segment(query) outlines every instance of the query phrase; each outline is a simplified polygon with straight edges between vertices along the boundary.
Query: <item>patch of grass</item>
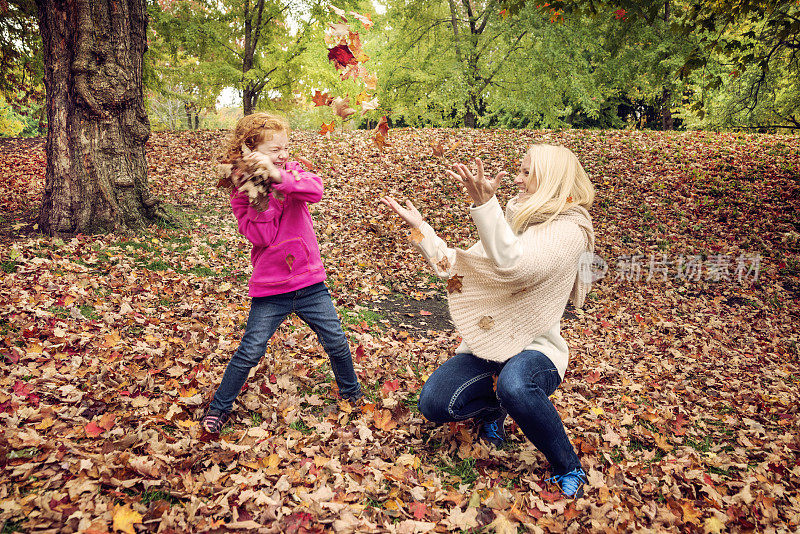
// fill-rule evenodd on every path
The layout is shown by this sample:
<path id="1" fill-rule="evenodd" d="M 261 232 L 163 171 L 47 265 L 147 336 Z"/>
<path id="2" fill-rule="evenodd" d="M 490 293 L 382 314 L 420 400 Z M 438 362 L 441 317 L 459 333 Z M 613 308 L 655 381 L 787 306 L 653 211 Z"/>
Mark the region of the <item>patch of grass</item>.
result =
<path id="1" fill-rule="evenodd" d="M 631 437 L 631 438 L 628 444 L 628 450 L 633 452 L 640 451 L 648 451 L 652 450 L 654 446 L 642 441 L 635 437 Z"/>
<path id="2" fill-rule="evenodd" d="M 475 458 L 466 458 L 459 462 L 449 465 L 442 463 L 439 467 L 440 470 L 444 472 L 459 478 L 463 484 L 471 485 L 477 480 L 478 474 L 475 468 Z"/>
<path id="3" fill-rule="evenodd" d="M 193 266 L 189 271 L 189 272 L 198 276 L 207 277 L 214 277 L 219 274 L 215 271 L 205 266 Z"/>
<path id="4" fill-rule="evenodd" d="M 13 260 L 9 260 L 7 261 L 0 262 L 0 268 L 4 272 L 9 274 L 15 272 L 20 262 Z"/>
<path id="5" fill-rule="evenodd" d="M 101 318 L 96 312 L 93 306 L 87 304 L 79 306 L 79 310 L 84 317 L 90 320 L 97 320 Z"/>
<path id="6" fill-rule="evenodd" d="M 171 505 L 179 504 L 181 501 L 177 498 L 170 494 L 164 491 L 160 490 L 150 491 L 146 490 L 141 493 L 140 498 L 142 504 L 147 505 L 153 502 L 161 500 L 168 502 Z"/>
<path id="7" fill-rule="evenodd" d="M 379 314 L 371 310 L 365 309 L 357 311 L 351 311 L 344 308 L 340 308 L 339 312 L 342 318 L 342 323 L 351 325 L 355 324 L 366 323 L 370 328 L 376 325 L 384 318 Z"/>
<path id="8" fill-rule="evenodd" d="M 155 260 L 145 265 L 144 267 L 149 270 L 156 271 L 162 271 L 167 270 L 173 268 L 170 264 L 161 260 Z"/>
<path id="9" fill-rule="evenodd" d="M 29 447 L 24 449 L 14 450 L 11 451 L 6 454 L 6 459 L 10 460 L 23 458 L 28 459 L 38 455 L 40 451 L 37 447 Z"/>
<path id="10" fill-rule="evenodd" d="M 297 420 L 289 425 L 290 428 L 300 431 L 302 433 L 307 435 L 312 433 L 312 429 L 307 426 L 302 420 Z"/>
<path id="11" fill-rule="evenodd" d="M 256 427 L 260 425 L 263 421 L 263 417 L 260 412 L 251 411 L 250 414 L 251 423 L 250 424 L 251 427 Z"/>
<path id="12" fill-rule="evenodd" d="M 6 521 L 0 534 L 11 534 L 17 532 L 24 532 L 22 526 L 24 519 L 20 519 L 15 521 L 11 520 Z"/>
<path id="13" fill-rule="evenodd" d="M 67 319 L 69 316 L 69 312 L 63 306 L 55 305 L 47 309 L 56 316 L 62 319 Z"/>
<path id="14" fill-rule="evenodd" d="M 696 450 L 702 452 L 707 452 L 711 449 L 712 441 L 712 436 L 706 435 L 702 440 L 698 441 L 689 436 L 685 436 L 685 443 Z"/>

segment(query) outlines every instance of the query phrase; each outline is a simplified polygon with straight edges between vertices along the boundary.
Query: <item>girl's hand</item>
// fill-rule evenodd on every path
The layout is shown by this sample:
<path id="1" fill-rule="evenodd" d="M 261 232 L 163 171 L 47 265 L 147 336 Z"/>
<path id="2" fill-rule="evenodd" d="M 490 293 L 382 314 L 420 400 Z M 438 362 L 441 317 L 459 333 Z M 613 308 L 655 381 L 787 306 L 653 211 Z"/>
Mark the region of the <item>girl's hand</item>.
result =
<path id="1" fill-rule="evenodd" d="M 413 228 L 418 228 L 423 224 L 424 220 L 421 214 L 413 204 L 408 200 L 406 200 L 406 208 L 404 208 L 392 197 L 386 196 L 380 199 L 381 203 L 382 203 L 390 208 L 402 218 L 407 224 Z"/>
<path id="2" fill-rule="evenodd" d="M 452 167 L 456 172 L 448 170 L 446 171 L 449 175 L 462 183 L 466 188 L 476 207 L 486 203 L 495 195 L 496 191 L 499 187 L 501 179 L 509 173 L 503 171 L 499 172 L 493 180 L 487 180 L 484 176 L 484 171 L 482 161 L 476 157 L 475 162 L 477 166 L 477 176 L 473 176 L 472 172 L 466 165 L 460 164 L 456 164 Z"/>
<path id="3" fill-rule="evenodd" d="M 280 171 L 273 163 L 269 157 L 257 151 L 255 151 L 243 157 L 246 162 L 251 162 L 265 169 L 272 183 L 281 183 L 282 181 Z"/>

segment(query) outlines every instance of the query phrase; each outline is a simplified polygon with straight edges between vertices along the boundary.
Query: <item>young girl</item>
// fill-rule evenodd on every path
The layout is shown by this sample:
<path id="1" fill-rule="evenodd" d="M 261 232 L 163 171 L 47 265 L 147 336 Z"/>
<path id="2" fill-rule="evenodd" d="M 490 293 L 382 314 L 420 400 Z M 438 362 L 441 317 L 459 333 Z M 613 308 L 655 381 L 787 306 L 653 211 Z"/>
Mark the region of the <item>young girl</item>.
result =
<path id="1" fill-rule="evenodd" d="M 556 410 L 548 398 L 563 379 L 568 361 L 568 346 L 560 334 L 560 320 L 569 297 L 580 308 L 591 285 L 579 273 L 579 261 L 585 252 L 594 252 L 594 233 L 588 210 L 594 198 L 594 188 L 575 155 L 563 146 L 535 145 L 527 151 L 514 182 L 521 192 L 509 201 L 504 214 L 495 195 L 505 171 L 490 180 L 485 179 L 481 160 L 476 159 L 477 177 L 465 165 L 458 164 L 448 174 L 463 184 L 474 202 L 470 210 L 481 240 L 468 250 L 448 248 L 409 200 L 404 208 L 389 196 L 381 200 L 423 236 L 417 245 L 438 275 L 448 279 L 450 314 L 463 340 L 455 355 L 434 371 L 422 388 L 418 403 L 421 413 L 436 424 L 473 418 L 479 422 L 479 437 L 498 446 L 505 441 L 504 421 L 508 413 L 527 437 L 548 458 L 555 480 L 567 497 L 581 496 L 586 476 Z"/>
<path id="2" fill-rule="evenodd" d="M 263 166 L 271 180 L 271 189 L 263 212 L 250 205 L 249 196 L 234 189 L 230 196 L 231 206 L 238 223 L 238 229 L 252 244 L 251 259 L 253 270 L 249 283 L 249 295 L 252 299 L 250 313 L 242 340 L 226 369 L 222 381 L 202 419 L 202 426 L 207 432 L 218 433 L 229 418 L 232 406 L 251 370 L 265 353 L 268 341 L 286 317 L 294 311 L 317 335 L 329 358 L 341 397 L 352 402 L 361 397 L 361 389 L 354 371 L 349 345 L 324 280 L 326 276 L 307 203 L 320 202 L 323 192 L 322 179 L 289 159 L 288 148 L 289 127 L 283 118 L 265 113 L 257 113 L 242 118 L 237 124 L 226 155 L 229 164 L 243 158 L 249 166 Z M 234 169 L 233 184 L 241 183 L 241 175 Z"/>

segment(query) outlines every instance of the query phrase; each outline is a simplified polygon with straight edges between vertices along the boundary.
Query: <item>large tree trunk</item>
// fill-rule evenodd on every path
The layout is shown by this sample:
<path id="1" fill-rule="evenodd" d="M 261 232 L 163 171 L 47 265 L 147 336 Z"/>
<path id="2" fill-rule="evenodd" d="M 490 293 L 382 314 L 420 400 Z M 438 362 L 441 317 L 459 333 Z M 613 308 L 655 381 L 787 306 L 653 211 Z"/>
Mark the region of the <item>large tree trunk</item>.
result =
<path id="1" fill-rule="evenodd" d="M 48 118 L 46 183 L 39 221 L 40 230 L 53 235 L 103 232 L 143 226 L 164 215 L 159 202 L 148 190 L 145 144 L 150 134 L 150 125 L 145 111 L 142 87 L 143 55 L 146 49 L 147 14 L 144 0 L 37 0 L 40 29 L 44 45 L 45 79 Z"/>

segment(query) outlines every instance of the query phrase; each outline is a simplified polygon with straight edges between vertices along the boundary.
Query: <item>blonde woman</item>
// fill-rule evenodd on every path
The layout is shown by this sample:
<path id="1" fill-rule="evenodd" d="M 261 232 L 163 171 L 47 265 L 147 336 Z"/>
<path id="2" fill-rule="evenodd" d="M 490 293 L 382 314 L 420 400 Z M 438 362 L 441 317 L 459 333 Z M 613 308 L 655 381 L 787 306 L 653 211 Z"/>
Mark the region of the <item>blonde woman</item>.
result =
<path id="1" fill-rule="evenodd" d="M 576 156 L 564 146 L 534 145 L 526 152 L 514 181 L 520 193 L 509 201 L 504 214 L 495 195 L 505 172 L 486 180 L 481 160 L 476 158 L 477 174 L 461 163 L 446 172 L 464 185 L 473 202 L 470 211 L 481 240 L 467 250 L 448 248 L 409 200 L 403 208 L 392 196 L 380 200 L 423 236 L 416 244 L 438 275 L 448 279 L 449 306 L 452 319 L 463 339 L 454 356 L 436 369 L 421 389 L 418 405 L 422 415 L 436 423 L 474 419 L 479 423 L 479 437 L 497 446 L 505 442 L 504 420 L 509 414 L 530 441 L 544 454 L 551 466 L 553 478 L 567 497 L 581 497 L 586 475 L 558 414 L 549 397 L 564 378 L 569 356 L 568 347 L 560 332 L 560 319 L 570 297 L 576 307 L 581 307 L 592 283 L 579 273 L 579 261 L 594 250 L 594 231 L 588 210 L 594 199 L 594 188 Z"/>

